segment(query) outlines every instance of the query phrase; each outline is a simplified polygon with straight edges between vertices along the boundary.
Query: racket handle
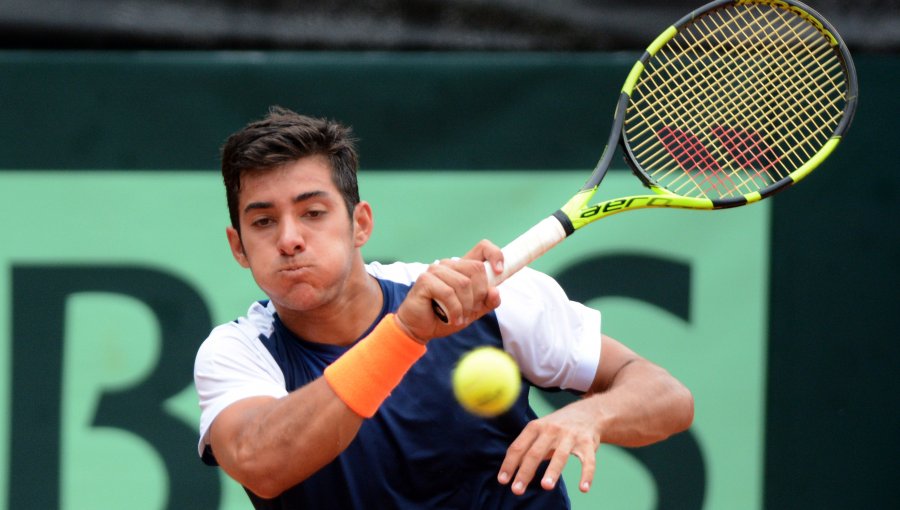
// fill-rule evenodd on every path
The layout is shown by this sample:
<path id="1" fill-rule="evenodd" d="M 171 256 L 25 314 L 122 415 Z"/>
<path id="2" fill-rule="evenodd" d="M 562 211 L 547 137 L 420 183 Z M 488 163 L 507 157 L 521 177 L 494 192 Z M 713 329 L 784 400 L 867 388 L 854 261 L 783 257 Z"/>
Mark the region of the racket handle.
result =
<path id="1" fill-rule="evenodd" d="M 544 219 L 502 248 L 504 259 L 504 271 L 497 276 L 486 261 L 485 265 L 489 284 L 493 286 L 498 285 L 529 264 L 540 257 L 567 237 L 565 230 L 559 219 L 551 215 Z"/>
<path id="2" fill-rule="evenodd" d="M 489 285 L 495 287 L 538 258 L 567 237 L 566 232 L 559 219 L 551 215 L 535 225 L 527 231 L 502 248 L 504 259 L 504 269 L 499 275 L 495 274 L 489 263 L 485 261 L 485 268 Z M 442 322 L 448 323 L 448 317 L 443 307 L 436 301 L 432 299 L 432 307 L 435 314 Z"/>

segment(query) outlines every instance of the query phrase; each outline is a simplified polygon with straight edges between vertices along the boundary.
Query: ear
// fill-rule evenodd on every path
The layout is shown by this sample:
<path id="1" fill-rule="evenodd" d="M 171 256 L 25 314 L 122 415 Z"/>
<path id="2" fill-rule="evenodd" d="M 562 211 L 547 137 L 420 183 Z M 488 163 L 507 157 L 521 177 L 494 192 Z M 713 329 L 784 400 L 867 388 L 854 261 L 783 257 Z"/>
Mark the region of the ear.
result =
<path id="1" fill-rule="evenodd" d="M 244 251 L 240 235 L 237 230 L 230 226 L 226 228 L 226 234 L 231 251 L 234 258 L 242 267 L 247 268 L 251 267 Z"/>
<path id="2" fill-rule="evenodd" d="M 374 225 L 374 221 L 372 209 L 368 202 L 362 201 L 354 207 L 353 222 L 354 229 L 353 231 L 355 248 L 360 248 L 367 242 L 371 235 Z"/>

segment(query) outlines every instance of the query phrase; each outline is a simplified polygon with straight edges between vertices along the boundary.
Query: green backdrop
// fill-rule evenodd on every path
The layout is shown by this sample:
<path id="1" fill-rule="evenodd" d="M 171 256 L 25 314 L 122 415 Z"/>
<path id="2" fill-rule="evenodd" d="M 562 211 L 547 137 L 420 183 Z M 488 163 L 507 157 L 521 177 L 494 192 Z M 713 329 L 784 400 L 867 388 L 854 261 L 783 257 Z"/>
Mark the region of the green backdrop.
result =
<path id="1" fill-rule="evenodd" d="M 240 315 L 260 294 L 247 274 L 232 261 L 223 235 L 227 217 L 217 166 L 217 149 L 227 135 L 275 103 L 353 124 L 362 152 L 361 194 L 374 205 L 377 231 L 363 252 L 368 259 L 428 260 L 459 254 L 483 237 L 503 244 L 557 207 L 583 180 L 602 149 L 617 91 L 636 55 L 564 54 L 0 53 L 0 227 L 0 363 L 4 368 L 0 405 L 9 418 L 0 429 L 0 499 L 10 508 L 248 508 L 240 488 L 196 458 L 197 405 L 191 382 L 192 355 L 211 327 Z M 900 77 L 900 58 L 864 55 L 858 58 L 862 106 L 849 138 L 823 168 L 790 193 L 748 208 L 710 213 L 655 210 L 617 216 L 578 234 L 534 265 L 558 278 L 571 296 L 602 310 L 604 330 L 664 366 L 692 388 L 698 407 L 692 430 L 646 449 L 600 448 L 596 485 L 587 497 L 572 490 L 575 508 L 653 508 L 704 509 L 889 507 L 897 502 L 896 467 L 898 418 L 893 373 L 899 352 L 889 333 L 897 329 L 898 246 L 896 172 L 887 171 L 897 149 L 867 150 L 866 140 L 888 139 L 883 130 L 900 111 L 888 86 L 867 79 L 872 73 Z M 625 171 L 613 171 L 603 188 L 610 197 L 634 191 L 637 182 Z M 535 393 L 531 399 L 541 413 L 565 403 L 564 395 Z M 565 475 L 578 476 L 574 458 Z"/>

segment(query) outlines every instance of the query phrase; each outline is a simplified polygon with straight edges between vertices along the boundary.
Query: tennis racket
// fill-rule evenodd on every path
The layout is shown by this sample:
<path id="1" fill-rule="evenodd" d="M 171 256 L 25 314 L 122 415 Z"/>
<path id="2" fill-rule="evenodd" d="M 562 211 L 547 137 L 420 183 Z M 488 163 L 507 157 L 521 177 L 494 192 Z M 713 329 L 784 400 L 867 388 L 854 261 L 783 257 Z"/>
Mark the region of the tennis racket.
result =
<path id="1" fill-rule="evenodd" d="M 487 269 L 489 281 L 495 286 L 586 225 L 620 212 L 649 208 L 670 208 L 712 210 L 743 206 L 769 197 L 804 179 L 833 152 L 850 126 L 857 104 L 857 79 L 849 50 L 831 24 L 808 6 L 792 0 L 717 0 L 690 13 L 659 35 L 630 70 L 616 105 L 614 121 L 606 147 L 590 178 L 566 204 L 503 248 L 505 267 L 501 275 Z M 617 143 L 634 174 L 653 192 L 590 203 L 613 160 Z M 446 321 L 446 313 L 434 302 L 436 316 Z"/>

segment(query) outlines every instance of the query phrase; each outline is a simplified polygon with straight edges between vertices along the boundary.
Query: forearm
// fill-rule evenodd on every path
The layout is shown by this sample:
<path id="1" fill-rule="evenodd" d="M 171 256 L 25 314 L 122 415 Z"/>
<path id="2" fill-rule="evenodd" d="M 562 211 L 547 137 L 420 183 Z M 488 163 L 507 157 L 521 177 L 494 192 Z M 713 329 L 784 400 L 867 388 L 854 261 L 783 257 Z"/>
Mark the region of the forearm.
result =
<path id="1" fill-rule="evenodd" d="M 583 398 L 529 423 L 511 444 L 498 473 L 498 481 L 502 484 L 511 483 L 512 493 L 522 495 L 535 475 L 541 462 L 551 459 L 541 477 L 541 486 L 549 491 L 555 487 L 570 456 L 574 456 L 581 460 L 581 476 L 578 486 L 582 492 L 587 492 L 594 480 L 596 454 L 601 442 L 630 447 L 647 445 L 664 439 L 689 427 L 693 419 L 693 398 L 688 390 L 665 370 L 647 361 L 611 337 L 602 334 L 601 357 L 591 386 Z"/>
<path id="2" fill-rule="evenodd" d="M 212 440 L 214 452 L 220 444 L 227 448 L 228 457 L 219 463 L 232 477 L 261 496 L 275 495 L 300 482 L 330 462 L 345 449 L 355 436 L 364 418 L 372 417 L 409 369 L 426 351 L 425 346 L 411 338 L 396 321 L 394 315 L 387 315 L 366 338 L 360 341 L 324 370 L 323 376 L 281 399 L 263 401 L 250 399 L 242 405 L 237 402 L 216 420 L 226 420 L 222 426 L 214 422 Z"/>
<path id="3" fill-rule="evenodd" d="M 364 419 L 351 410 L 335 394 L 323 377 L 283 397 L 256 408 L 240 427 L 232 442 L 219 442 L 227 447 L 220 453 L 216 448 L 215 424 L 212 430 L 214 450 L 221 465 L 230 476 L 261 497 L 273 497 L 304 480 L 336 458 L 354 439 Z"/>
<path id="4" fill-rule="evenodd" d="M 580 404 L 588 406 L 595 415 L 602 442 L 629 447 L 643 446 L 660 441 L 689 427 L 693 419 L 694 408 L 692 395 L 688 389 L 662 368 L 642 359 L 635 359 L 621 368 L 607 390 L 587 395 Z"/>

